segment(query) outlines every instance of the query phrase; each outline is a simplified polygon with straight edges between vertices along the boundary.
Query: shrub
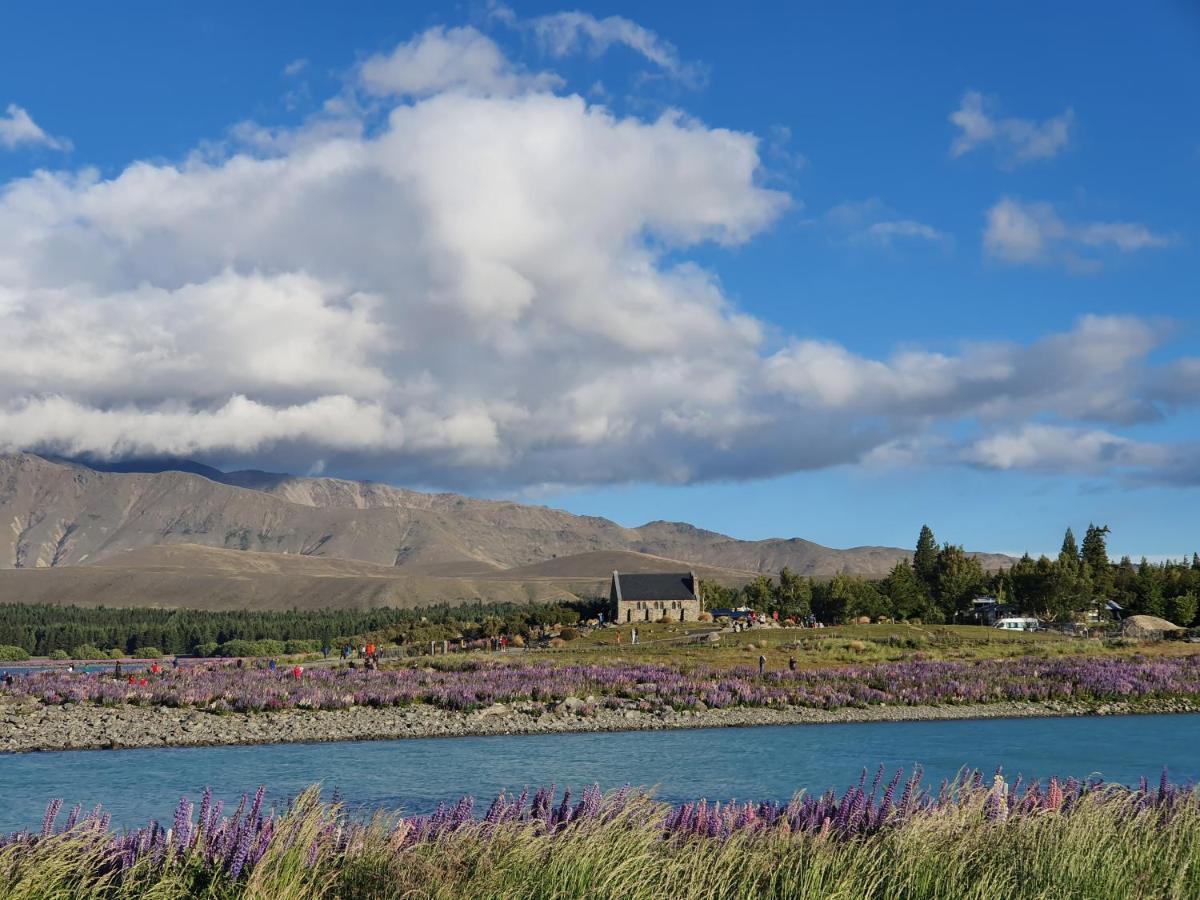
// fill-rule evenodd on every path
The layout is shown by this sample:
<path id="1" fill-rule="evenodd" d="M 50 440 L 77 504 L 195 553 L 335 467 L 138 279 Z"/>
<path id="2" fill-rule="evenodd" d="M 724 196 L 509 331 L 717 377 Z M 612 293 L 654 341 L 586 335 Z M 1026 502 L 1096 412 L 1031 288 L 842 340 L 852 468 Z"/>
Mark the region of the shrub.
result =
<path id="1" fill-rule="evenodd" d="M 570 627 L 560 629 L 559 636 L 563 641 L 571 641 L 576 639 L 579 637 L 579 633 L 577 629 Z"/>
<path id="2" fill-rule="evenodd" d="M 286 643 L 278 640 L 260 640 L 254 641 L 237 639 L 225 642 L 217 648 L 216 655 L 224 657 L 267 657 L 284 655 L 286 651 Z"/>
<path id="3" fill-rule="evenodd" d="M 549 646 L 553 648 L 560 648 L 564 646 L 566 642 L 561 638 L 554 638 L 549 641 Z"/>
<path id="4" fill-rule="evenodd" d="M 29 653 L 21 647 L 9 645 L 0 645 L 0 660 L 7 661 L 24 661 L 29 659 Z"/>
<path id="5" fill-rule="evenodd" d="M 49 654 L 49 658 L 53 660 L 66 660 L 70 658 L 69 654 L 65 651 L 61 649 L 57 649 Z"/>
<path id="6" fill-rule="evenodd" d="M 284 653 L 291 654 L 319 653 L 321 648 L 321 641 L 314 639 L 293 639 L 285 642 Z"/>
<path id="7" fill-rule="evenodd" d="M 219 645 L 215 642 L 207 642 L 196 647 L 196 652 L 199 656 L 206 657 L 210 657 L 217 656 Z"/>
<path id="8" fill-rule="evenodd" d="M 163 654 L 158 648 L 150 647 L 140 647 L 135 649 L 131 655 L 133 658 L 144 659 L 157 659 L 161 658 Z"/>
<path id="9" fill-rule="evenodd" d="M 84 644 L 73 648 L 70 655 L 73 660 L 89 660 L 103 658 L 107 655 L 97 647 L 90 644 Z"/>
<path id="10" fill-rule="evenodd" d="M 109 659 L 118 660 L 124 658 L 125 654 L 125 650 L 122 648 L 115 647 L 106 652 Z"/>
<path id="11" fill-rule="evenodd" d="M 523 637 L 519 634 L 512 637 L 509 642 L 511 646 L 520 648 L 525 646 L 525 641 Z"/>
<path id="12" fill-rule="evenodd" d="M 847 645 L 849 649 L 855 652 L 864 652 L 867 648 L 866 642 L 859 640 L 850 640 Z"/>
<path id="13" fill-rule="evenodd" d="M 712 622 L 713 620 L 711 613 L 707 612 L 700 612 L 697 621 L 702 622 Z"/>
<path id="14" fill-rule="evenodd" d="M 855 619 L 854 624 L 861 625 L 867 625 L 871 624 L 871 618 L 868 616 L 860 616 Z"/>

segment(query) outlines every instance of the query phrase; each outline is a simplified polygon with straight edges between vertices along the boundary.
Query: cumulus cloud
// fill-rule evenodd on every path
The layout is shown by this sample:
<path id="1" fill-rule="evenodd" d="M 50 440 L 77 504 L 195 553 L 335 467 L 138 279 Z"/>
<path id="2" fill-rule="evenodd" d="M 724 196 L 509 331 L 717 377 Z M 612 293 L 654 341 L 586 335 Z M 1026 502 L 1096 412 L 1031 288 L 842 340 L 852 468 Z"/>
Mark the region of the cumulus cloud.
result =
<path id="1" fill-rule="evenodd" d="M 976 441 L 963 451 L 964 460 L 983 467 L 998 469 L 1029 469 L 1055 473 L 1070 472 L 1076 474 L 1108 474 L 1116 470 L 1142 470 L 1159 466 L 1169 458 L 1170 452 L 1167 448 L 1135 441 L 1100 429 L 1084 429 L 1033 423 L 1014 429 L 991 434 Z"/>
<path id="2" fill-rule="evenodd" d="M 764 360 L 765 387 L 812 411 L 842 411 L 864 416 L 888 416 L 914 421 L 930 417 L 946 420 L 970 419 L 986 422 L 1007 422 L 1050 413 L 1062 419 L 1129 424 L 1152 422 L 1161 417 L 1162 390 L 1157 371 L 1146 368 L 1145 358 L 1164 342 L 1168 330 L 1136 318 L 1084 316 L 1069 332 L 1051 335 L 1026 345 L 1011 343 L 969 344 L 953 355 L 911 349 L 886 360 L 868 359 L 830 342 L 797 339 Z"/>
<path id="3" fill-rule="evenodd" d="M 1068 146 L 1073 122 L 1073 111 L 1069 108 L 1059 115 L 1042 121 L 1009 117 L 1004 118 L 996 116 L 991 104 L 978 91 L 968 91 L 962 99 L 959 108 L 950 115 L 950 121 L 960 130 L 951 146 L 951 156 L 958 157 L 987 145 L 993 149 L 1002 166 L 1008 167 L 1027 162 L 1053 158 Z"/>
<path id="4" fill-rule="evenodd" d="M 986 253 L 999 261 L 1015 264 L 1061 264 L 1078 271 L 1090 271 L 1102 265 L 1100 255 L 1107 252 L 1130 253 L 1140 250 L 1170 246 L 1171 237 L 1154 233 L 1143 224 L 1130 222 L 1063 222 L 1051 204 L 1042 202 L 1025 203 L 1011 198 L 1003 198 L 987 212 L 983 242 Z"/>
<path id="5" fill-rule="evenodd" d="M 0 146 L 10 150 L 22 146 L 43 146 L 56 150 L 70 150 L 70 142 L 60 138 L 56 138 L 48 134 L 36 123 L 25 109 L 11 102 L 7 107 L 4 115 L 0 115 Z"/>
<path id="6" fill-rule="evenodd" d="M 510 95 L 523 91 L 557 86 L 561 81 L 556 76 L 546 73 L 529 73 L 508 59 L 493 40 L 470 26 L 457 28 L 435 27 L 396 47 L 391 53 L 375 55 L 364 61 L 359 70 L 361 82 L 368 92 L 378 96 L 393 95 L 423 97 L 450 90 L 466 90 L 484 94 Z"/>
<path id="7" fill-rule="evenodd" d="M 910 463 L 947 455 L 947 428 L 995 436 L 1047 418 L 1063 427 L 1102 430 L 1153 420 L 1196 399 L 1177 386 L 1196 361 L 1154 362 L 1168 329 L 1136 318 L 1086 317 L 1069 330 L 1025 344 L 966 345 L 944 353 L 910 348 L 878 360 L 831 342 L 785 336 L 731 302 L 715 273 L 694 262 L 700 245 L 738 246 L 769 228 L 794 201 L 765 185 L 757 138 L 670 112 L 656 118 L 617 115 L 513 64 L 479 31 L 436 28 L 361 66 L 356 73 L 377 99 L 365 115 L 351 96 L 293 132 L 243 128 L 240 140 L 207 148 L 179 162 L 133 162 L 109 177 L 91 169 L 35 173 L 0 186 L 0 446 L 100 456 L 164 454 L 293 470 L 354 471 L 393 481 L 472 488 L 745 478 L 848 463 Z M 977 465 L 1036 466 L 1032 457 L 984 445 L 955 459 Z M 910 228 L 903 217 L 867 216 L 859 226 L 896 241 Z"/>

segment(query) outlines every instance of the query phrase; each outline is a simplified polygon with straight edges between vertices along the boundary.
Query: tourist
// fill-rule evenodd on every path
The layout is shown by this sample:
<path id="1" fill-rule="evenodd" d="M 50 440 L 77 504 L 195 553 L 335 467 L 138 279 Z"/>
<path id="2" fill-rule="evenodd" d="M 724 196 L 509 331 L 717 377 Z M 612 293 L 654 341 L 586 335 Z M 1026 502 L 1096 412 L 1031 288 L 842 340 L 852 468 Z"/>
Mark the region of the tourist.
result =
<path id="1" fill-rule="evenodd" d="M 299 665 L 295 665 L 292 671 L 293 676 L 296 680 L 300 680 L 303 673 L 303 668 Z"/>
<path id="2" fill-rule="evenodd" d="M 759 661 L 759 670 L 760 676 L 764 674 L 765 671 L 766 659 L 765 655 L 760 654 Z"/>
<path id="3" fill-rule="evenodd" d="M 795 672 L 797 668 L 797 660 L 793 654 L 789 659 L 788 665 L 791 672 Z"/>
<path id="4" fill-rule="evenodd" d="M 275 671 L 277 667 L 277 663 L 275 659 L 271 658 L 268 662 L 267 667 L 271 671 Z"/>
<path id="5" fill-rule="evenodd" d="M 122 676 L 122 666 L 120 661 L 118 660 L 115 665 L 114 670 L 114 678 L 119 680 Z"/>

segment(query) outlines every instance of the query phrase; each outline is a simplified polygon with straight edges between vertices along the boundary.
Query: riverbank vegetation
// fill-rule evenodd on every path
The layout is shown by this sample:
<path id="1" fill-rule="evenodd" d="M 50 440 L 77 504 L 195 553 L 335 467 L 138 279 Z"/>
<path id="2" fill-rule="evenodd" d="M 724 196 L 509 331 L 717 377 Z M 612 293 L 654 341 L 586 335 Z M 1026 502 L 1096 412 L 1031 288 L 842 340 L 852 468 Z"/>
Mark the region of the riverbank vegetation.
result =
<path id="1" fill-rule="evenodd" d="M 181 799 L 172 821 L 126 832 L 112 830 L 103 811 L 63 813 L 61 801 L 51 802 L 40 828 L 0 839 L 0 895 L 11 898 L 344 898 L 706 898 L 939 898 L 1188 897 L 1200 895 L 1200 871 L 1193 856 L 1200 843 L 1200 802 L 1195 788 L 1161 780 L 1132 787 L 1072 780 L 1027 785 L 974 773 L 932 791 L 923 788 L 919 775 L 881 771 L 839 794 L 799 795 L 786 803 L 693 802 L 676 808 L 628 788 L 605 796 L 594 786 L 577 797 L 551 789 L 499 797 L 480 813 L 469 796 L 426 817 L 378 813 L 367 823 L 310 789 L 278 812 L 265 809 L 263 789 L 229 813 L 206 792 L 197 804 Z"/>
<path id="2" fill-rule="evenodd" d="M 600 708 L 644 711 L 749 707 L 833 709 L 874 706 L 926 706 L 1022 702 L 1066 701 L 1074 704 L 1200 698 L 1200 655 L 1193 656 L 987 660 L 965 663 L 928 661 L 762 672 L 751 666 L 723 669 L 617 662 L 603 664 L 497 663 L 463 660 L 436 667 L 405 667 L 380 671 L 347 668 L 300 670 L 239 669 L 229 666 L 171 670 L 127 680 L 98 673 L 39 672 L 0 687 L 0 696 L 52 705 L 73 703 L 190 707 L 214 712 L 295 709 L 324 710 L 428 704 L 442 709 L 467 712 L 493 705 L 530 701 L 574 704 L 572 713 L 585 716 Z"/>

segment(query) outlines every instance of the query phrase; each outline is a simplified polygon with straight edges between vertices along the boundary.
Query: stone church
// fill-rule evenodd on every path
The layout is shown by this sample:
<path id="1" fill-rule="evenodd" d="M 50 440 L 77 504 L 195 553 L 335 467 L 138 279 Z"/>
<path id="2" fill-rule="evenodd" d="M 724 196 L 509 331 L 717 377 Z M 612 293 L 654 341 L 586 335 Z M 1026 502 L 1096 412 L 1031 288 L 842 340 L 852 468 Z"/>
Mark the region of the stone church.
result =
<path id="1" fill-rule="evenodd" d="M 699 584 L 694 572 L 639 574 L 623 574 L 614 570 L 611 581 L 610 598 L 615 624 L 656 622 L 666 616 L 673 621 L 697 621 L 702 608 Z"/>

